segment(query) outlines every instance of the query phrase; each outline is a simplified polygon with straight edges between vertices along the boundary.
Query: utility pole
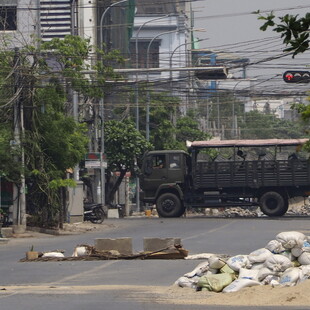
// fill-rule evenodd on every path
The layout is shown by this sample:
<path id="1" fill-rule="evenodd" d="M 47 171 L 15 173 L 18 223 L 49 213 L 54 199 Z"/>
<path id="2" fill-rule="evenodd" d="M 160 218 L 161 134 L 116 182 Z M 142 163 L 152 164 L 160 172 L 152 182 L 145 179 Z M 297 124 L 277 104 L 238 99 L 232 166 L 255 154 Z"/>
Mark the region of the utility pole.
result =
<path id="1" fill-rule="evenodd" d="M 21 140 L 24 136 L 24 126 L 23 103 L 20 97 L 17 93 L 20 86 L 20 77 L 19 68 L 20 60 L 19 49 L 15 47 L 14 64 L 14 91 L 17 96 L 14 105 L 14 138 L 13 147 L 18 147 L 21 151 L 21 155 L 15 158 L 16 161 L 20 161 L 22 170 L 20 177 L 20 182 L 19 186 L 14 185 L 13 198 L 14 202 L 13 217 L 13 225 L 14 232 L 21 233 L 26 230 L 26 210 L 25 187 L 25 181 L 24 168 L 25 164 L 24 159 L 24 149 L 22 145 Z"/>

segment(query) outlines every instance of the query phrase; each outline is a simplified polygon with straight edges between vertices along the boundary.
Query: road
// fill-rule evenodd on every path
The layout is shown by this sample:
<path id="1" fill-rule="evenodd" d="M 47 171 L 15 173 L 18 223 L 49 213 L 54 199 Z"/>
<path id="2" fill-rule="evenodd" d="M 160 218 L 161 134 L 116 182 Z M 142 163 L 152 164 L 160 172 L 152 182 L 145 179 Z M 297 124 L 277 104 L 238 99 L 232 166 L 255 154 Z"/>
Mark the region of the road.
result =
<path id="1" fill-rule="evenodd" d="M 205 309 L 205 305 L 194 305 L 185 301 L 183 305 L 173 304 L 159 294 L 153 294 L 159 287 L 169 289 L 176 279 L 195 268 L 202 261 L 192 260 L 156 260 L 84 261 L 50 262 L 18 262 L 32 245 L 39 251 L 48 251 L 58 249 L 64 249 L 67 257 L 71 255 L 75 246 L 81 244 L 93 245 L 96 238 L 110 238 L 131 237 L 133 241 L 133 247 L 135 252 L 143 251 L 143 237 L 156 237 L 160 238 L 175 237 L 181 238 L 184 247 L 192 254 L 205 253 L 214 253 L 231 255 L 246 254 L 264 246 L 280 232 L 294 230 L 310 235 L 309 217 L 292 217 L 287 216 L 280 218 L 208 218 L 202 217 L 171 219 L 153 218 L 143 218 L 109 219 L 104 222 L 101 230 L 75 235 L 52 236 L 48 235 L 40 235 L 34 238 L 25 238 L 11 239 L 8 245 L 0 245 L 0 309 L 7 310 L 18 309 L 38 309 L 43 307 L 44 310 L 65 309 L 84 310 L 109 309 L 113 310 L 126 309 L 148 309 L 152 310 L 163 309 Z M 277 307 L 245 307 L 249 309 L 277 309 Z M 225 306 L 208 306 L 208 309 L 225 309 Z M 281 309 L 307 309 L 300 307 L 281 307 Z M 241 309 L 242 307 L 230 307 L 230 309 Z"/>

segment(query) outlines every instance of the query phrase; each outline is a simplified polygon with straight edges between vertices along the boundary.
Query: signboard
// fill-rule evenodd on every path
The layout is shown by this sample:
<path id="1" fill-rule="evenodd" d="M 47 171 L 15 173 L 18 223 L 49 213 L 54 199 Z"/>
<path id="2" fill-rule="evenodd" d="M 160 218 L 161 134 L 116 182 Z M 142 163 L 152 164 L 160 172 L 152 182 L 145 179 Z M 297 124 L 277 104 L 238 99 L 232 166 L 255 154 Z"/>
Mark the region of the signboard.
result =
<path id="1" fill-rule="evenodd" d="M 96 152 L 90 152 L 85 155 L 85 160 L 88 161 L 100 161 L 100 154 L 102 155 L 102 159 L 104 160 L 106 159 L 106 155 L 104 153 Z"/>
<path id="2" fill-rule="evenodd" d="M 85 168 L 96 168 L 100 169 L 101 167 L 101 161 L 95 160 L 89 160 L 85 161 Z M 106 169 L 107 167 L 107 161 L 102 161 L 102 168 Z"/>

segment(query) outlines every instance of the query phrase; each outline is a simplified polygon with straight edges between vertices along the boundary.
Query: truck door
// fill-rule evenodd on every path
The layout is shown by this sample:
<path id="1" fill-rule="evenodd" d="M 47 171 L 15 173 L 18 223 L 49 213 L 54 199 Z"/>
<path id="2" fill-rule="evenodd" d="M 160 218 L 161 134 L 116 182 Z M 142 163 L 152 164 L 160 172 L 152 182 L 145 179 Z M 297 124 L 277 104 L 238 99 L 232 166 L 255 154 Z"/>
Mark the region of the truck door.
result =
<path id="1" fill-rule="evenodd" d="M 153 154 L 148 156 L 147 156 L 143 170 L 143 176 L 141 182 L 141 186 L 146 195 L 147 196 L 151 196 L 155 195 L 156 190 L 161 184 L 166 183 L 168 175 L 167 162 L 166 154 Z"/>

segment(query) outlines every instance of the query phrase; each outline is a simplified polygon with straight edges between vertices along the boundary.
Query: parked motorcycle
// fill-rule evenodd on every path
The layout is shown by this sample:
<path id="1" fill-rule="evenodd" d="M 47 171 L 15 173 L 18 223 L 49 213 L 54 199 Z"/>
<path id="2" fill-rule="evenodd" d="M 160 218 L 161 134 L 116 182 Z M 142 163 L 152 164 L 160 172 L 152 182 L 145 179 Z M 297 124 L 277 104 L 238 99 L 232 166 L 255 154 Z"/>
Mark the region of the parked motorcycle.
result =
<path id="1" fill-rule="evenodd" d="M 90 221 L 95 224 L 101 224 L 106 216 L 105 212 L 102 207 L 101 204 L 89 203 L 84 203 L 84 221 Z"/>

